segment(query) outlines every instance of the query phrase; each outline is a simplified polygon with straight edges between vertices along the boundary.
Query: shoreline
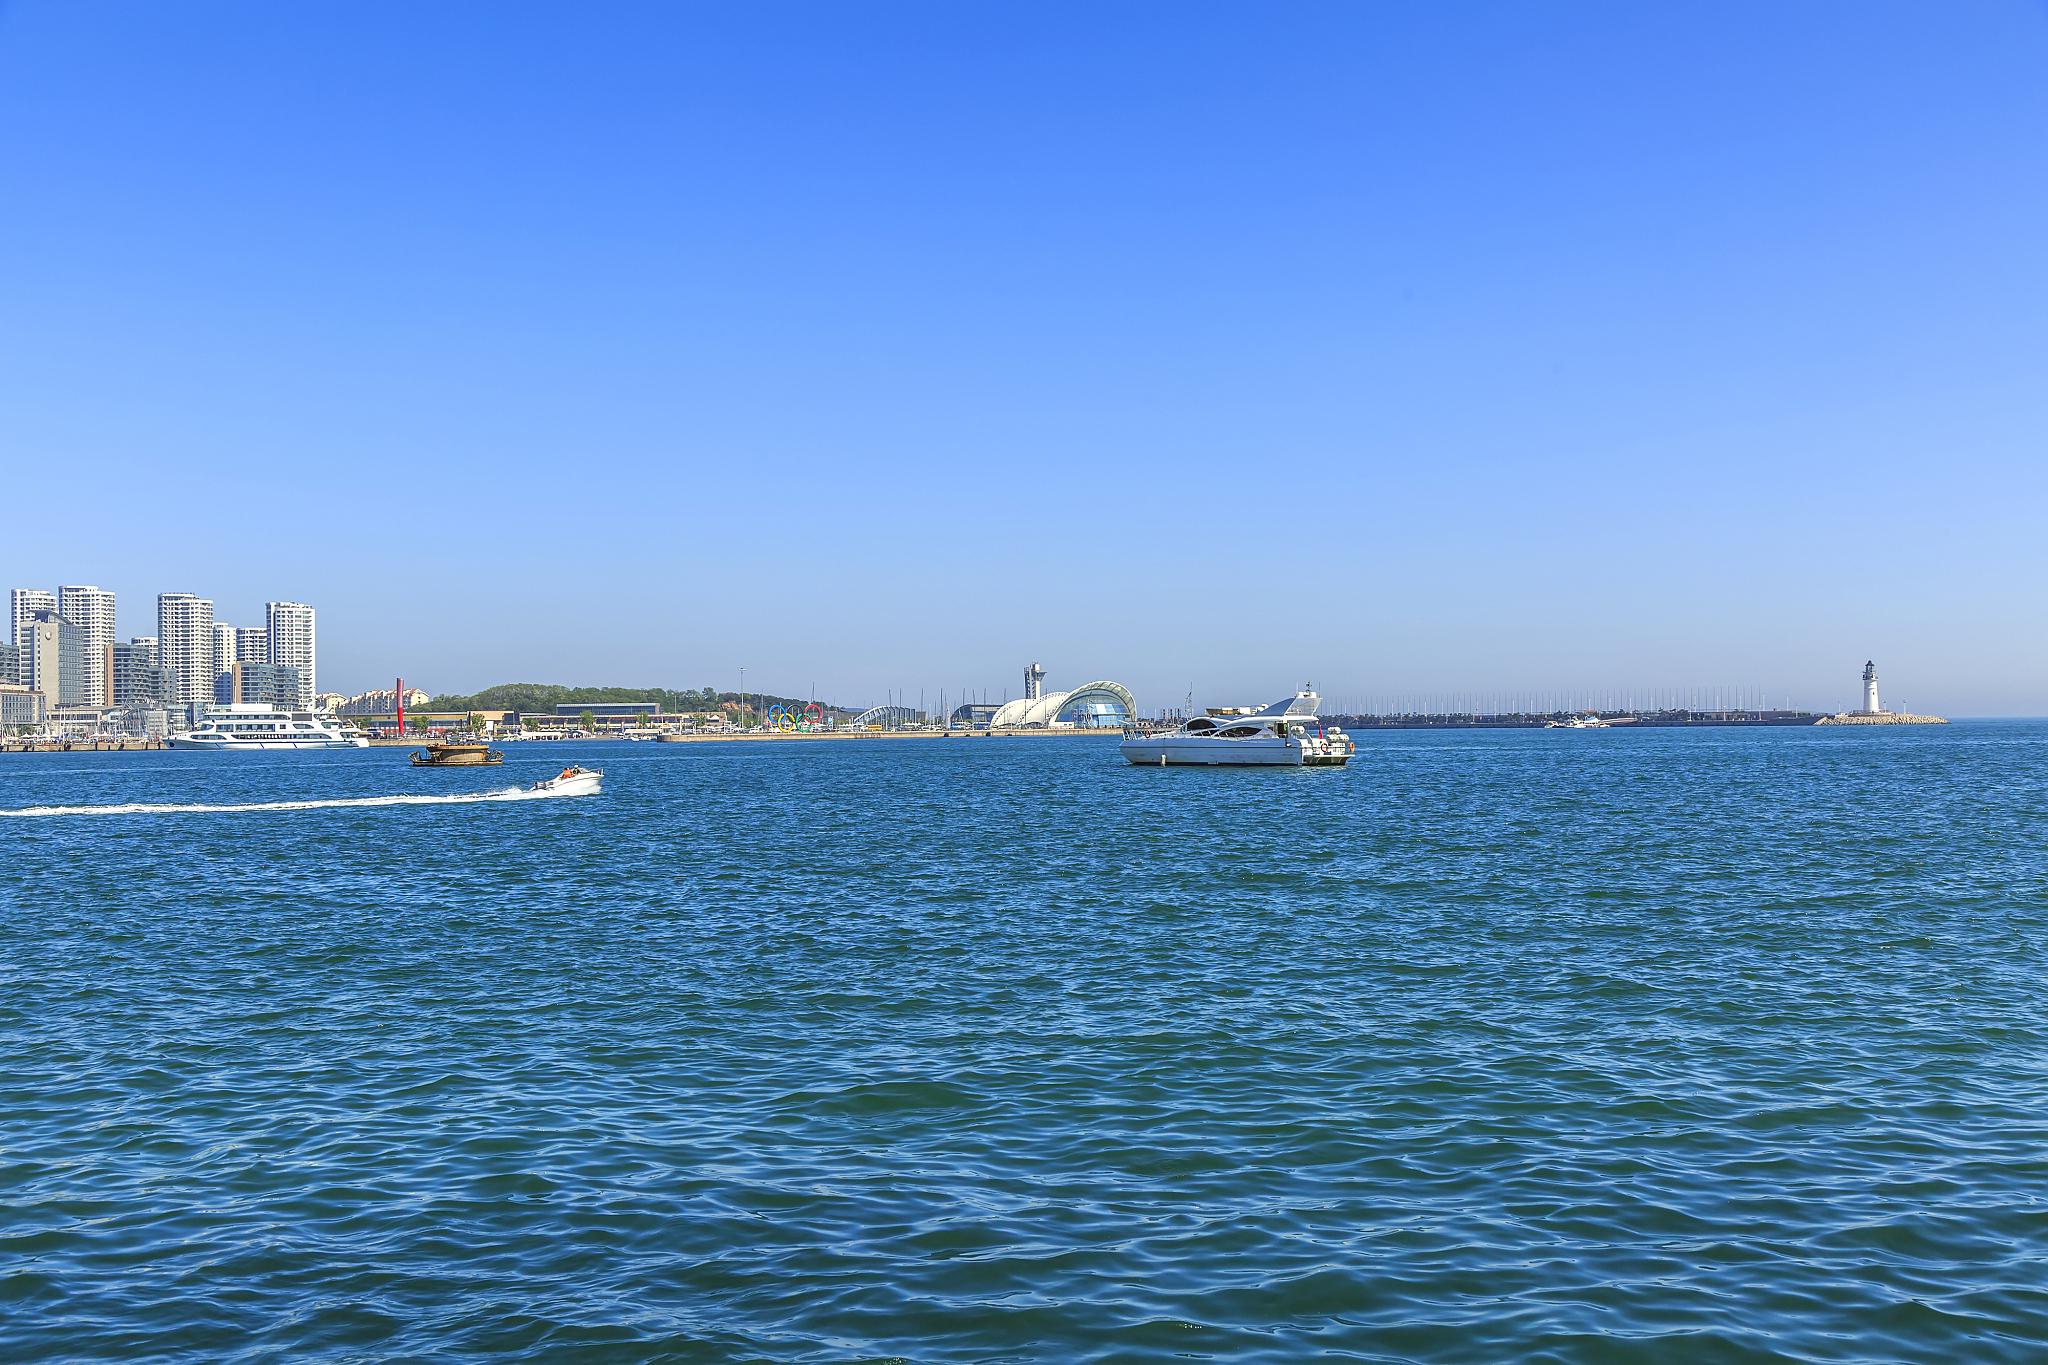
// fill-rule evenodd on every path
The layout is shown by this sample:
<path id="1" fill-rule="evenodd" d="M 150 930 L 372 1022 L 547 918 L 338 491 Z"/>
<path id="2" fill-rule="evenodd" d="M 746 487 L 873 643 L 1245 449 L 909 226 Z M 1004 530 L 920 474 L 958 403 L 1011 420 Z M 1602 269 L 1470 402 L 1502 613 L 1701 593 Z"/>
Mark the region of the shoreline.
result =
<path id="1" fill-rule="evenodd" d="M 1090 738 L 1121 735 L 1121 729 L 1075 730 L 1005 730 L 999 731 L 838 731 L 794 732 L 754 731 L 735 733 L 704 732 L 647 737 L 609 735 L 571 739 L 502 739 L 456 740 L 522 748 L 529 745 L 608 743 L 763 743 L 916 739 L 920 740 L 996 738 Z M 420 736 L 405 738 L 373 738 L 368 742 L 371 748 L 418 748 L 434 742 L 451 742 L 448 736 Z"/>

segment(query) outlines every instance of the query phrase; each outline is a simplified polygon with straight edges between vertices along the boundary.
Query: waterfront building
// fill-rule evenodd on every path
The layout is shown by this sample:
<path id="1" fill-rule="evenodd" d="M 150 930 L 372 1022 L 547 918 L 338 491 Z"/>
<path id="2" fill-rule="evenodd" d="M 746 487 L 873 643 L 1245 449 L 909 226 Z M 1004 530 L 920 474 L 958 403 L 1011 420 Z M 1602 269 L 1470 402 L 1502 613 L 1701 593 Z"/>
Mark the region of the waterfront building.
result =
<path id="1" fill-rule="evenodd" d="M 169 734 L 169 715 L 163 708 L 145 703 L 138 703 L 119 708 L 106 717 L 107 726 L 125 735 L 153 739 L 162 739 Z"/>
<path id="2" fill-rule="evenodd" d="M 112 647 L 112 703 L 117 706 L 126 706 L 139 703 L 161 705 L 169 700 L 170 685 L 165 671 L 159 662 L 157 640 L 153 637 L 134 637 L 127 643 Z"/>
<path id="3" fill-rule="evenodd" d="M 19 650 L 12 642 L 11 632 L 7 641 L 0 641 L 0 685 L 23 685 L 20 681 L 22 670 Z"/>
<path id="4" fill-rule="evenodd" d="M 17 650 L 16 670 L 13 676 L 5 680 L 28 686 L 28 660 L 26 646 L 27 625 L 38 611 L 56 611 L 58 606 L 56 595 L 44 590 L 17 588 L 10 591 L 10 619 L 9 640 Z"/>
<path id="5" fill-rule="evenodd" d="M 551 713 L 523 713 L 518 717 L 521 728 L 530 731 L 571 731 L 582 728 L 582 716 L 589 713 L 595 732 L 604 733 L 645 729 L 669 724 L 679 718 L 662 714 L 658 701 L 609 703 L 558 703 Z"/>
<path id="6" fill-rule="evenodd" d="M 347 698 L 334 708 L 336 714 L 346 716 L 386 716 L 394 714 L 397 709 L 398 695 L 394 689 L 374 689 Z M 424 708 L 430 696 L 420 689 L 406 689 L 403 706 L 409 713 Z"/>
<path id="7" fill-rule="evenodd" d="M 262 662 L 236 662 L 217 681 L 215 700 L 220 705 L 265 704 L 284 710 L 304 709 L 298 705 L 301 683 L 296 669 Z"/>
<path id="8" fill-rule="evenodd" d="M 267 627 L 235 627 L 233 663 L 270 663 Z"/>
<path id="9" fill-rule="evenodd" d="M 158 596 L 158 634 L 160 662 L 168 677 L 171 694 L 167 701 L 183 705 L 203 704 L 212 699 L 216 675 L 212 601 L 183 593 L 165 593 Z"/>
<path id="10" fill-rule="evenodd" d="M 55 609 L 35 612 L 28 624 L 26 638 L 28 649 L 27 686 L 41 693 L 50 707 L 85 705 L 85 663 L 81 632 Z"/>
<path id="11" fill-rule="evenodd" d="M 82 668 L 82 700 L 88 704 L 104 706 L 111 703 L 110 657 L 115 635 L 115 593 L 92 586 L 72 585 L 59 587 L 57 611 L 79 631 Z"/>
<path id="12" fill-rule="evenodd" d="M 42 694 L 18 683 L 0 681 L 0 730 L 10 731 L 28 728 L 39 728 L 45 721 L 45 700 Z"/>
<path id="13" fill-rule="evenodd" d="M 1132 694 L 1120 684 L 1106 680 L 1092 681 L 1068 692 L 1043 692 L 1044 670 L 1035 662 L 1024 672 L 1027 696 L 1004 703 L 988 718 L 990 728 L 1118 729 L 1138 714 Z"/>
<path id="14" fill-rule="evenodd" d="M 405 714 L 406 734 L 446 737 L 461 737 L 473 735 L 490 738 L 519 721 L 518 713 L 506 710 L 441 711 L 416 710 L 409 706 Z M 374 737 L 395 737 L 399 735 L 395 712 L 361 717 L 364 728 Z"/>
<path id="15" fill-rule="evenodd" d="M 302 603 L 280 601 L 266 603 L 267 661 L 271 664 L 296 670 L 301 693 L 295 704 L 301 709 L 311 709 L 316 689 L 315 613 L 313 608 Z"/>
<path id="16" fill-rule="evenodd" d="M 1001 708 L 1001 703 L 967 702 L 955 707 L 950 713 L 948 719 L 949 728 L 962 729 L 987 729 Z"/>
<path id="17" fill-rule="evenodd" d="M 84 703 L 72 703 L 47 708 L 44 723 L 45 730 L 67 738 L 90 738 L 99 736 L 105 732 L 112 709 Z"/>
<path id="18" fill-rule="evenodd" d="M 558 703 L 554 708 L 555 716 L 569 719 L 578 719 L 586 712 L 596 719 L 650 720 L 660 713 L 660 703 L 656 701 L 641 702 L 595 703 Z"/>

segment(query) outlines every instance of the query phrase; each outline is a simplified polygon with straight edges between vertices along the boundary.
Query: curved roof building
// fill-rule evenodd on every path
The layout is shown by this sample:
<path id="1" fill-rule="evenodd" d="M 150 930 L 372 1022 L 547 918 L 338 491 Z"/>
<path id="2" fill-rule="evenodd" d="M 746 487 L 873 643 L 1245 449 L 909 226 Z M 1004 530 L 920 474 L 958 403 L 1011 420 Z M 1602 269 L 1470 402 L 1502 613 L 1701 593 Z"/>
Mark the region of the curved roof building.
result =
<path id="1" fill-rule="evenodd" d="M 1136 714 L 1135 702 L 1129 690 L 1114 681 L 1096 680 L 1069 691 L 1044 693 L 1008 701 L 996 711 L 989 723 L 991 728 L 1119 728 Z"/>

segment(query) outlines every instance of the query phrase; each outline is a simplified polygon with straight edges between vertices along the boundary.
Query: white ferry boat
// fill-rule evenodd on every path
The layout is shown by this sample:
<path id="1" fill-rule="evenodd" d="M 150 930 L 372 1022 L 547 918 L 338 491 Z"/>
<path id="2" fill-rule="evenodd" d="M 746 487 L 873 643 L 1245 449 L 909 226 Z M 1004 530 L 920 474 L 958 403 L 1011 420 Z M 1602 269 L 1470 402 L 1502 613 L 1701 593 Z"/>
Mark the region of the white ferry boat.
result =
<path id="1" fill-rule="evenodd" d="M 1322 725 L 1318 717 L 1320 698 L 1313 690 L 1304 690 L 1259 710 L 1222 708 L 1188 719 L 1173 731 L 1149 734 L 1127 726 L 1120 750 L 1130 763 L 1141 766 L 1207 765 L 1224 766 L 1343 766 L 1356 751 L 1355 742 L 1338 727 Z"/>
<path id="2" fill-rule="evenodd" d="M 310 712 L 282 711 L 267 705 L 240 703 L 224 706 L 211 706 L 204 709 L 200 723 L 189 731 L 169 736 L 166 742 L 174 749 L 233 751 L 368 748 L 366 737 L 346 733 Z"/>

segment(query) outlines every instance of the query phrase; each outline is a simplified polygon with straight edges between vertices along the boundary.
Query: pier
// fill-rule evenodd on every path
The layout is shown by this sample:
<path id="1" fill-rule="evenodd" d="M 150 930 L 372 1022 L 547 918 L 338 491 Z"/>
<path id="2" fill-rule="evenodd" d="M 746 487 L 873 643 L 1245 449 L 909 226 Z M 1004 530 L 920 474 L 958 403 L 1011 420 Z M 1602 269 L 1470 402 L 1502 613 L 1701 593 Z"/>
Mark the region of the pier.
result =
<path id="1" fill-rule="evenodd" d="M 162 738 L 129 737 L 125 738 L 22 738 L 0 740 L 0 753 L 55 752 L 116 752 L 162 750 L 168 747 Z"/>

